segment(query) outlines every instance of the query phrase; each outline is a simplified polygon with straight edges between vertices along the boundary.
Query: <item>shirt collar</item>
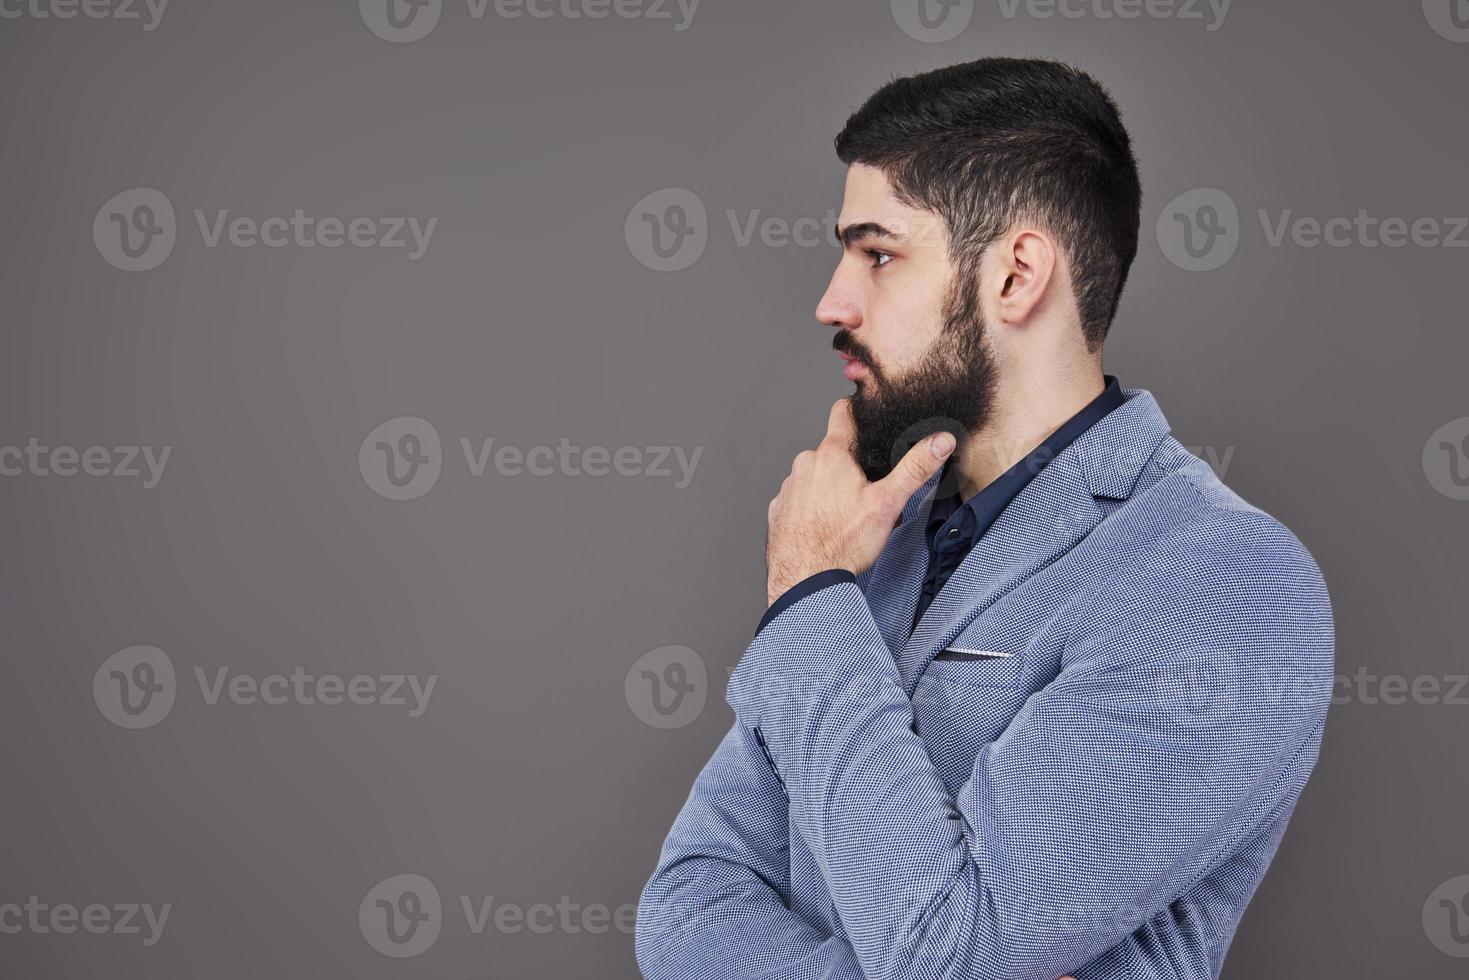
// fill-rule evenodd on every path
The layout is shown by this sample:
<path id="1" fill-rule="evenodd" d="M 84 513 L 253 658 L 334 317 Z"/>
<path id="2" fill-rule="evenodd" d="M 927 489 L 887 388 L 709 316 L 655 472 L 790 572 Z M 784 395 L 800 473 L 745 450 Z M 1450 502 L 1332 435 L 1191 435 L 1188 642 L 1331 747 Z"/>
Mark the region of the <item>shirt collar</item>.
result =
<path id="1" fill-rule="evenodd" d="M 1104 374 L 1105 389 L 1007 471 L 961 504 L 957 487 L 953 491 L 933 500 L 927 527 L 930 540 L 946 525 L 963 519 L 963 515 L 955 516 L 958 511 L 967 510 L 977 518 L 979 535 L 983 533 L 1003 509 L 1045 465 L 1094 424 L 1125 401 L 1118 379 L 1114 376 Z M 945 488 L 955 456 L 951 455 L 942 468 L 937 487 Z"/>

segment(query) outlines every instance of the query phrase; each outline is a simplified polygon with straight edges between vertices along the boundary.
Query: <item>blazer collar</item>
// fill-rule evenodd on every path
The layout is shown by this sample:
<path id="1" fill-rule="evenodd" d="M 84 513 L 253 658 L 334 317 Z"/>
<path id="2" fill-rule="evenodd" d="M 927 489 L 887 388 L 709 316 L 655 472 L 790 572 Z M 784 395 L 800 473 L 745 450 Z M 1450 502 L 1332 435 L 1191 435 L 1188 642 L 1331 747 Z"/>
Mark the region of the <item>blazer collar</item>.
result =
<path id="1" fill-rule="evenodd" d="M 933 601 L 911 634 L 907 635 L 927 565 L 927 550 L 923 527 L 939 478 L 937 473 L 911 496 L 878 562 L 857 580 L 865 592 L 874 580 L 881 592 L 871 604 L 874 617 L 896 660 L 910 696 L 920 670 L 988 606 L 1010 589 L 1051 563 L 1089 533 L 1104 516 L 1095 499 L 1127 500 L 1143 469 L 1171 428 L 1149 390 L 1123 387 L 1124 402 L 1083 433 L 1041 469 L 978 540 Z"/>

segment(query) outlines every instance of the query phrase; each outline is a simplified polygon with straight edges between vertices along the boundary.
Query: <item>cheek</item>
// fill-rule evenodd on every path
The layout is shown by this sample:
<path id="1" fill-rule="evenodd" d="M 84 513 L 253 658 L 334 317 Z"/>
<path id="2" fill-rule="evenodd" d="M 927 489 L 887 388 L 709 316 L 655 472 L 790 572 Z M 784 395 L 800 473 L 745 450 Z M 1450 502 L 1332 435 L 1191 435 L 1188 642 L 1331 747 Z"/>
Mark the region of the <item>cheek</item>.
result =
<path id="1" fill-rule="evenodd" d="M 869 326 L 877 326 L 866 339 L 884 369 L 901 372 L 909 369 L 920 361 L 941 332 L 940 314 L 937 306 L 909 297 L 899 296 L 881 310 L 880 317 L 869 321 Z"/>

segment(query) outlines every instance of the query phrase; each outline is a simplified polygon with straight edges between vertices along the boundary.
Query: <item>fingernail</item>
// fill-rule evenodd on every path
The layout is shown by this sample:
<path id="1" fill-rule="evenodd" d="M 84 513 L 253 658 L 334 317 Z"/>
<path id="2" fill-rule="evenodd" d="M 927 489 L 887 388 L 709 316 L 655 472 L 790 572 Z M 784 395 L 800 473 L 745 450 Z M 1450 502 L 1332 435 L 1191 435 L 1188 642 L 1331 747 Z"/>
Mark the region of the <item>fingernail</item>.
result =
<path id="1" fill-rule="evenodd" d="M 941 432 L 934 436 L 930 441 L 931 451 L 935 457 L 942 457 L 951 452 L 955 445 L 955 439 L 953 435 L 947 432 Z"/>

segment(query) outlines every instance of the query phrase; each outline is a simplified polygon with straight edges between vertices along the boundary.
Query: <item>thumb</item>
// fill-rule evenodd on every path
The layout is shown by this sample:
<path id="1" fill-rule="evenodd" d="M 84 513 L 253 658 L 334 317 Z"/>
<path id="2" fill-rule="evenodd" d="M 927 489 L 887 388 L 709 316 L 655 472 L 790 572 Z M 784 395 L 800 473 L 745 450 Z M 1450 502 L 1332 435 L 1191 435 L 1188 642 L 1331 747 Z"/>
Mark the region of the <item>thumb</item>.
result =
<path id="1" fill-rule="evenodd" d="M 891 473 L 877 484 L 897 500 L 904 502 L 940 469 L 956 446 L 955 436 L 946 431 L 941 431 L 918 441 L 910 449 Z"/>

